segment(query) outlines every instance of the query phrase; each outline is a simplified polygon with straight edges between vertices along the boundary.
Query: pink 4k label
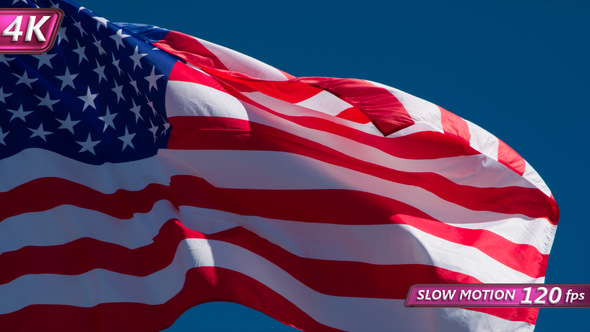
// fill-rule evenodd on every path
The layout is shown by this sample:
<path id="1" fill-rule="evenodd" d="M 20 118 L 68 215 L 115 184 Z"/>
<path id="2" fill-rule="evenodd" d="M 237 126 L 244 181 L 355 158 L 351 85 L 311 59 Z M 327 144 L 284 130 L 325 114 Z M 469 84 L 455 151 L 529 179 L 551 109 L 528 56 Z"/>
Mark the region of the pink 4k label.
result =
<path id="1" fill-rule="evenodd" d="M 60 9 L 32 9 L 0 9 L 0 54 L 4 53 L 19 54 L 38 54 L 46 52 L 52 48 L 58 33 L 59 28 L 64 15 Z"/>

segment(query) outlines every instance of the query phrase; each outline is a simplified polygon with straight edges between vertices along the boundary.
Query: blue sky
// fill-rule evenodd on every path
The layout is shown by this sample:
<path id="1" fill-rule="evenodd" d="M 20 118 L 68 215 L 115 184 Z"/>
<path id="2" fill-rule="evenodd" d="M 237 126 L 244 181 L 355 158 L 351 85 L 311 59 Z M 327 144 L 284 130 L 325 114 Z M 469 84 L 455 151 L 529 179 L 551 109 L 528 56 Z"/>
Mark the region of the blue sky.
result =
<path id="1" fill-rule="evenodd" d="M 247 54 L 296 76 L 321 76 L 363 78 L 389 85 L 435 103 L 481 126 L 505 141 L 533 165 L 550 187 L 560 206 L 561 218 L 549 262 L 547 283 L 590 283 L 590 220 L 585 212 L 590 200 L 588 167 L 590 108 L 586 100 L 590 92 L 590 19 L 590 1 L 507 1 L 288 1 L 232 1 L 79 0 L 78 3 L 113 21 L 152 24 L 193 35 Z M 203 305 L 187 311 L 169 331 L 294 331 L 261 314 L 235 304 L 216 303 Z M 536 331 L 584 330 L 590 322 L 590 309 L 541 309 Z"/>

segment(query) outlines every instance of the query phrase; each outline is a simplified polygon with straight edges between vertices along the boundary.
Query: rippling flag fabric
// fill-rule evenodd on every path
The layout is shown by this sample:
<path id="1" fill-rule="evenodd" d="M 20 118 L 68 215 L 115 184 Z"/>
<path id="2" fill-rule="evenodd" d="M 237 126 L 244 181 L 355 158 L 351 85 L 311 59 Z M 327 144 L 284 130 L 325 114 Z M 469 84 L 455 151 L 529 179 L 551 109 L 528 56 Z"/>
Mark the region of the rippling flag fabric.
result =
<path id="1" fill-rule="evenodd" d="M 431 103 L 385 85 L 364 80 L 317 77 L 295 77 L 235 51 L 182 33 L 145 25 L 115 23 L 69 1 L 14 1 L 13 7 L 58 7 L 66 13 L 55 45 L 48 53 L 37 55 L 0 55 L 0 328 L 5 331 L 150 331 L 168 328 L 185 310 L 207 301 L 230 301 L 253 308 L 289 325 L 308 331 L 528 330 L 534 327 L 538 309 L 405 308 L 403 302 L 410 286 L 417 283 L 543 283 L 558 219 L 558 208 L 550 192 L 535 170 L 510 147 L 483 129 Z"/>

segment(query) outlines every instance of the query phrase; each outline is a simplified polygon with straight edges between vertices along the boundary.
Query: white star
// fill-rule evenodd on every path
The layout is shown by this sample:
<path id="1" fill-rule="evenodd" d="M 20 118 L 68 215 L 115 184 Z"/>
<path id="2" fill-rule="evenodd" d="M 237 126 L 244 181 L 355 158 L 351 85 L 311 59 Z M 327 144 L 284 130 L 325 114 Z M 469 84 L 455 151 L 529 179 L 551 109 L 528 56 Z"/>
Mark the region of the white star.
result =
<path id="1" fill-rule="evenodd" d="M 8 62 L 9 61 L 11 61 L 15 59 L 12 57 L 7 57 L 6 55 L 0 54 L 0 63 L 4 63 L 5 65 L 10 66 Z"/>
<path id="2" fill-rule="evenodd" d="M 101 25 L 105 27 L 105 28 L 109 28 L 108 27 L 107 23 L 109 22 L 106 18 L 97 16 L 93 16 L 95 17 L 91 17 L 97 21 L 97 28 L 96 28 L 98 31 Z"/>
<path id="3" fill-rule="evenodd" d="M 109 110 L 108 105 L 106 109 L 106 114 L 103 116 L 99 117 L 100 120 L 104 121 L 104 125 L 103 132 L 109 127 L 111 127 L 114 129 L 116 129 L 113 121 L 117 114 L 111 114 Z"/>
<path id="4" fill-rule="evenodd" d="M 120 68 L 119 64 L 120 60 L 119 59 L 115 59 L 114 54 L 113 52 L 112 57 L 112 63 L 118 71 L 120 77 L 121 73 L 122 75 L 122 70 Z"/>
<path id="5" fill-rule="evenodd" d="M 88 86 L 87 90 L 87 94 L 84 96 L 79 96 L 77 97 L 83 101 L 84 101 L 84 106 L 82 111 L 85 111 L 86 108 L 90 106 L 91 107 L 95 109 L 96 109 L 96 107 L 94 103 L 94 99 L 98 96 L 98 93 L 94 94 L 92 94 L 90 89 Z"/>
<path id="6" fill-rule="evenodd" d="M 78 55 L 79 64 L 81 64 L 82 60 L 84 60 L 88 61 L 88 59 L 85 54 L 85 46 L 80 46 L 77 41 L 77 48 L 72 50 L 74 51 L 73 52 L 77 53 Z"/>
<path id="7" fill-rule="evenodd" d="M 139 53 L 138 46 L 136 46 L 134 52 L 134 54 L 129 57 L 133 60 L 134 64 L 133 70 L 135 70 L 138 65 L 141 70 L 142 68 L 141 63 L 140 61 L 142 57 L 147 56 L 147 54 Z"/>
<path id="8" fill-rule="evenodd" d="M 94 69 L 92 70 L 95 71 L 98 75 L 98 84 L 100 84 L 101 80 L 102 79 L 103 79 L 108 82 L 108 81 L 104 72 L 105 68 L 105 66 L 100 66 L 100 63 L 99 65 L 98 60 L 96 60 L 96 65 L 98 66 Z"/>
<path id="9" fill-rule="evenodd" d="M 61 123 L 61 126 L 57 129 L 65 129 L 69 130 L 72 134 L 75 134 L 74 130 L 74 126 L 81 121 L 79 120 L 74 120 L 76 121 L 71 120 L 71 116 L 72 115 L 68 114 L 65 120 L 55 119 Z"/>
<path id="10" fill-rule="evenodd" d="M 27 128 L 32 132 L 30 138 L 37 137 L 39 137 L 43 139 L 46 143 L 46 136 L 50 134 L 53 134 L 53 132 L 45 131 L 43 128 L 43 123 L 41 123 L 39 127 L 36 129 Z"/>
<path id="11" fill-rule="evenodd" d="M 143 120 L 142 116 L 140 112 L 141 112 L 141 107 L 135 104 L 135 102 L 132 98 L 133 106 L 130 110 L 131 111 L 135 114 L 136 122 L 137 124 L 138 122 L 138 120 L 141 119 Z"/>
<path id="12" fill-rule="evenodd" d="M 122 151 L 128 146 L 130 146 L 133 150 L 134 148 L 134 144 L 133 146 L 132 140 L 136 134 L 134 133 L 130 134 L 128 131 L 127 127 L 125 127 L 125 135 L 117 137 L 122 141 L 123 141 L 123 146 Z"/>
<path id="13" fill-rule="evenodd" d="M 82 22 L 75 21 L 75 23 L 73 24 L 80 32 L 82 37 L 85 36 L 83 35 L 88 33 L 82 28 L 81 23 Z M 85 7 L 81 7 L 81 9 L 83 8 Z"/>
<path id="14" fill-rule="evenodd" d="M 57 78 L 61 80 L 62 81 L 62 85 L 60 91 L 64 89 L 65 86 L 70 86 L 75 89 L 75 85 L 73 81 L 78 75 L 79 74 L 71 74 L 69 71 L 68 67 L 66 67 L 66 70 L 64 75 L 60 76 L 54 76 Z"/>
<path id="15" fill-rule="evenodd" d="M 56 54 L 42 53 L 43 54 L 33 55 L 39 62 L 38 65 L 38 69 L 40 69 L 43 65 L 47 65 L 48 67 L 52 68 L 52 65 L 50 61 L 52 58 L 56 56 Z"/>
<path id="16" fill-rule="evenodd" d="M 32 83 L 38 80 L 37 78 L 29 78 L 26 70 L 25 70 L 22 76 L 15 73 L 12 74 L 16 76 L 19 78 L 17 82 L 16 81 L 15 86 L 22 83 L 26 84 L 30 89 L 31 87 L 31 83 Z"/>
<path id="17" fill-rule="evenodd" d="M 78 144 L 82 146 L 82 147 L 79 152 L 80 153 L 87 151 L 88 151 L 94 155 L 96 154 L 94 150 L 94 147 L 101 142 L 99 141 L 101 140 L 93 141 L 92 142 L 91 137 L 90 133 L 89 133 L 86 141 L 76 141 Z"/>
<path id="18" fill-rule="evenodd" d="M 24 122 L 26 122 L 26 121 L 25 117 L 31 113 L 33 112 L 31 111 L 24 111 L 23 108 L 22 103 L 18 110 L 12 110 L 8 109 L 6 110 L 14 114 L 12 116 L 10 120 L 11 121 L 15 119 L 15 118 L 19 118 L 20 119 Z"/>
<path id="19" fill-rule="evenodd" d="M 4 93 L 3 90 L 4 87 L 0 87 L 0 101 L 4 103 L 6 103 L 5 98 L 8 97 L 14 93 Z"/>
<path id="20" fill-rule="evenodd" d="M 112 91 L 116 93 L 117 97 L 117 103 L 119 103 L 120 99 L 123 99 L 124 102 L 125 100 L 124 96 L 122 92 L 123 86 L 119 86 L 115 79 L 115 87 L 111 89 Z"/>
<path id="21" fill-rule="evenodd" d="M 115 42 L 116 44 L 117 50 L 119 50 L 119 45 L 125 48 L 123 41 L 124 38 L 130 37 L 130 35 L 124 34 L 122 29 L 119 29 L 116 33 L 110 36 Z"/>
<path id="22" fill-rule="evenodd" d="M 140 96 L 140 90 L 138 89 L 136 80 L 132 80 L 128 83 L 134 88 L 136 92 L 136 95 Z"/>
<path id="23" fill-rule="evenodd" d="M 6 132 L 4 132 L 3 133 L 2 128 L 0 128 L 0 144 L 4 145 L 5 146 L 6 146 L 6 142 L 5 144 L 4 140 L 10 131 L 10 130 Z"/>
<path id="24" fill-rule="evenodd" d="M 6 144 L 4 140 L 10 131 L 6 131 L 8 132 L 4 133 L 1 127 L 0 128 L 0 144 L 2 144 L 6 146 Z"/>
<path id="25" fill-rule="evenodd" d="M 97 48 L 100 56 L 101 55 L 107 54 L 107 53 L 104 49 L 101 44 L 102 41 L 101 40 L 97 40 L 93 43 Z"/>
<path id="26" fill-rule="evenodd" d="M 161 135 L 165 135 L 168 130 L 169 130 L 170 126 L 171 126 L 169 122 L 166 122 L 162 125 L 164 125 L 164 129 L 161 134 Z"/>
<path id="27" fill-rule="evenodd" d="M 145 77 L 144 78 L 149 82 L 148 93 L 153 88 L 157 89 L 155 90 L 157 91 L 158 90 L 157 85 L 157 80 L 165 75 L 155 75 L 155 66 L 154 66 L 150 75 Z"/>
<path id="28" fill-rule="evenodd" d="M 58 102 L 60 101 L 60 99 L 52 100 L 50 98 L 49 92 L 47 92 L 46 96 L 43 98 L 42 98 L 38 96 L 34 96 L 37 97 L 40 101 L 41 102 L 37 105 L 40 106 L 44 106 L 48 107 L 52 112 L 53 110 L 53 105 Z"/>
<path id="29" fill-rule="evenodd" d="M 102 41 L 99 39 L 95 39 L 97 38 L 93 36 L 94 40 L 94 43 L 93 43 L 97 48 L 100 56 L 101 55 L 106 54 L 106 52 L 102 46 L 101 43 Z"/>
<path id="30" fill-rule="evenodd" d="M 150 122 L 151 126 L 149 129 L 150 132 L 152 132 L 154 140 L 155 143 L 157 139 L 157 136 L 158 126 L 155 126 L 150 118 Z"/>
<path id="31" fill-rule="evenodd" d="M 154 114 L 154 115 L 158 113 L 157 112 L 153 104 L 153 101 L 146 100 L 148 101 L 146 102 L 147 104 L 152 110 Z"/>
<path id="32" fill-rule="evenodd" d="M 69 43 L 69 41 L 66 34 L 66 29 L 68 29 L 64 26 L 61 26 L 58 33 L 58 37 L 59 39 L 58 44 L 60 44 L 63 39 Z"/>

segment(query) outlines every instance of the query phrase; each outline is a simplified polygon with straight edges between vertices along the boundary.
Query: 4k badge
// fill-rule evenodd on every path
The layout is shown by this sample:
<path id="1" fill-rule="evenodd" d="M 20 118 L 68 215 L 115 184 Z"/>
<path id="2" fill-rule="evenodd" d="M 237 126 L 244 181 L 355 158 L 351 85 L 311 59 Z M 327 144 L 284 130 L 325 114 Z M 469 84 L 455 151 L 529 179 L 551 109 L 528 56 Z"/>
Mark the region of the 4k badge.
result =
<path id="1" fill-rule="evenodd" d="M 59 28 L 64 15 L 62 10 L 58 9 L 32 9 L 0 9 L 0 53 L 19 54 L 38 54 L 46 52 L 52 48 L 58 33 Z"/>

